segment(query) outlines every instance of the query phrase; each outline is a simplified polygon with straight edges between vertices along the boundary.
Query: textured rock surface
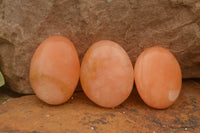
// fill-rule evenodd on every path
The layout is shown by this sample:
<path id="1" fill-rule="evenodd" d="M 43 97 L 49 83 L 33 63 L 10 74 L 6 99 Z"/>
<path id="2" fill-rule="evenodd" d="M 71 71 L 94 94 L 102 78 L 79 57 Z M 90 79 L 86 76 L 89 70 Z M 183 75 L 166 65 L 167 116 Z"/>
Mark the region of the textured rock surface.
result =
<path id="1" fill-rule="evenodd" d="M 75 44 L 81 60 L 88 47 L 95 42 L 104 39 L 108 39 L 119 43 L 128 53 L 134 65 L 137 56 L 146 48 L 155 45 L 159 45 L 169 49 L 174 53 L 180 63 L 184 78 L 195 77 L 200 77 L 200 0 L 139 0 L 101 0 L 97 1 L 93 0 L 42 0 L 44 1 L 36 0 L 32 1 L 20 0 L 0 0 L 0 65 L 8 83 L 14 91 L 21 93 L 33 93 L 28 80 L 30 60 L 37 46 L 46 38 L 53 35 L 62 35 L 68 37 Z"/>
<path id="2" fill-rule="evenodd" d="M 102 132 L 117 133 L 128 133 L 132 132 L 147 133 L 154 133 L 154 132 L 158 133 L 162 132 L 171 133 L 196 133 L 200 132 L 200 112 L 199 114 L 200 106 L 200 101 L 199 97 L 200 93 L 200 84 L 192 81 L 188 81 L 183 83 L 183 89 L 180 96 L 173 106 L 168 109 L 164 110 L 157 110 L 150 108 L 142 102 L 135 90 L 130 96 L 129 99 L 120 106 L 116 108 L 112 109 L 107 109 L 99 107 L 94 104 L 81 92 L 76 92 L 71 100 L 64 104 L 59 106 L 51 106 L 41 102 L 38 98 L 33 95 L 26 96 L 18 98 L 3 105 L 0 105 L 0 132 L 4 132 L 27 133 L 45 133 L 66 132 L 79 133 L 80 131 L 84 133 L 94 132 L 98 133 Z"/>

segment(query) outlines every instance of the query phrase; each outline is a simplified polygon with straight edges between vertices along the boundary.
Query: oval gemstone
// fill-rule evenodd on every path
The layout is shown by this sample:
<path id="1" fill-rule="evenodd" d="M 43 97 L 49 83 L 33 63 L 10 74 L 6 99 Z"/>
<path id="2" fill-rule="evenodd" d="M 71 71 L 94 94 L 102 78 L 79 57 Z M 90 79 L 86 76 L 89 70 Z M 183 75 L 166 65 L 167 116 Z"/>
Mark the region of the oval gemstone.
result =
<path id="1" fill-rule="evenodd" d="M 139 56 L 135 64 L 135 80 L 137 89 L 139 93 L 139 94 L 145 103 L 151 107 L 158 109 L 163 109 L 168 107 L 173 104 L 178 97 L 181 90 L 182 78 L 181 69 L 178 62 L 171 52 L 170 53 L 167 49 L 160 47 L 152 47 L 143 51 Z"/>
<path id="2" fill-rule="evenodd" d="M 64 37 L 60 36 L 54 36 L 47 39 L 39 45 L 32 58 L 30 68 L 30 82 L 33 89 L 38 98 L 45 102 L 49 104 L 56 105 L 61 104 L 67 101 L 72 95 L 77 85 L 79 79 L 80 71 L 80 65 L 78 55 L 76 50 L 72 42 L 68 39 Z"/>
<path id="3" fill-rule="evenodd" d="M 95 103 L 100 106 L 109 108 L 117 106 L 127 99 L 130 94 L 132 90 L 134 79 L 133 67 L 128 55 L 127 54 L 123 48 L 118 44 L 112 41 L 107 40 L 103 40 L 93 44 L 88 50 L 85 55 L 82 62 L 81 67 L 81 74 L 80 79 L 82 87 L 85 93 L 88 97 L 91 100 Z"/>

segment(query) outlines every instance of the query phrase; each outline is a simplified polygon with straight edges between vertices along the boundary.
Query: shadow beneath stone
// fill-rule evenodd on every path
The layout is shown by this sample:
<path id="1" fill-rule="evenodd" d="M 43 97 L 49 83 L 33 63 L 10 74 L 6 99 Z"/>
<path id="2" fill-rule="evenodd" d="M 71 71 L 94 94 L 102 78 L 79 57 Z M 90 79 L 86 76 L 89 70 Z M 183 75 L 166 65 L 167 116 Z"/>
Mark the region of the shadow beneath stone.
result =
<path id="1" fill-rule="evenodd" d="M 7 86 L 6 85 L 1 87 L 0 88 L 0 96 L 2 94 L 7 95 L 14 98 L 24 96 L 24 94 L 20 94 L 13 91 Z"/>
<path id="2" fill-rule="evenodd" d="M 13 91 L 7 86 L 3 86 L 1 87 L 0 88 L 0 105 L 3 104 L 7 103 L 9 101 L 14 100 L 12 99 L 17 98 L 25 95 L 19 94 Z"/>

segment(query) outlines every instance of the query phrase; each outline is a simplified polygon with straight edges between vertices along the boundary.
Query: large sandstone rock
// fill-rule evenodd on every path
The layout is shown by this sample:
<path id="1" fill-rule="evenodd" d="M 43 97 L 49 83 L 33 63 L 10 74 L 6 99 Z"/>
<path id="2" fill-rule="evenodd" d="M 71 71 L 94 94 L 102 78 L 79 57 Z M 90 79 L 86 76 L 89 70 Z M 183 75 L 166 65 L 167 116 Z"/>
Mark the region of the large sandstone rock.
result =
<path id="1" fill-rule="evenodd" d="M 163 110 L 156 110 L 149 107 L 142 101 L 137 93 L 135 87 L 133 92 L 127 100 L 121 105 L 113 109 L 102 108 L 98 106 L 93 103 L 85 96 L 83 92 L 75 93 L 71 99 L 64 104 L 59 106 L 54 106 L 48 105 L 41 101 L 34 95 L 24 96 L 20 98 L 14 99 L 0 106 L 0 132 L 3 133 L 80 133 L 78 132 L 85 133 L 200 133 L 200 112 L 199 114 L 200 106 L 200 97 L 199 99 L 200 91 L 200 84 L 193 81 L 187 81 L 183 83 L 183 89 L 181 92 L 180 96 L 177 100 L 172 106 L 167 109 Z"/>
<path id="2" fill-rule="evenodd" d="M 81 60 L 88 47 L 95 42 L 104 39 L 112 40 L 120 44 L 128 53 L 134 65 L 137 56 L 146 48 L 155 45 L 159 45 L 168 49 L 175 54 L 181 66 L 184 78 L 191 78 L 200 77 L 200 0 L 139 0 L 97 0 L 57 0 L 36 0 L 32 1 L 20 0 L 0 0 L 0 66 L 5 76 L 7 82 L 14 91 L 21 93 L 33 93 L 28 80 L 30 60 L 33 54 L 38 45 L 46 38 L 53 35 L 62 35 L 68 37 L 75 44 Z"/>

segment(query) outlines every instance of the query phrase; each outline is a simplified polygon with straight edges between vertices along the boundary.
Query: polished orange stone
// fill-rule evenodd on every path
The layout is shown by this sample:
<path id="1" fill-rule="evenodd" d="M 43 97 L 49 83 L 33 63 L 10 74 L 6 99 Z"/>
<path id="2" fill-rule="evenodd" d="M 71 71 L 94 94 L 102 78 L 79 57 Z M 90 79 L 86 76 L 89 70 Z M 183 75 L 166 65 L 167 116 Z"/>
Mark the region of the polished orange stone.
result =
<path id="1" fill-rule="evenodd" d="M 54 36 L 47 39 L 43 42 L 40 45 L 35 52 L 32 58 L 30 68 L 30 82 L 32 87 L 38 98 L 47 103 L 50 104 L 54 105 L 61 104 L 67 101 L 72 95 L 75 89 L 79 79 L 80 71 L 80 65 L 78 55 L 74 46 L 72 42 L 68 39 L 64 37 L 60 36 Z"/>
<path id="2" fill-rule="evenodd" d="M 127 54 L 123 48 L 121 46 L 114 42 L 107 40 L 104 40 L 97 42 L 90 47 L 86 53 L 83 59 L 81 66 L 81 73 L 80 78 L 82 87 L 85 93 L 88 97 L 91 100 L 95 103 L 103 107 L 105 107 L 109 108 L 117 106 L 127 99 L 131 92 L 133 86 L 134 78 L 133 67 L 131 62 Z"/>
<path id="3" fill-rule="evenodd" d="M 163 109 L 168 107 L 173 104 L 178 97 L 181 90 L 182 78 L 181 70 L 179 64 L 174 56 L 168 50 L 161 47 L 152 47 L 143 51 L 138 58 L 135 64 L 135 70 L 134 68 L 136 86 L 139 93 L 144 102 L 148 105 L 154 108 L 159 109 Z"/>

